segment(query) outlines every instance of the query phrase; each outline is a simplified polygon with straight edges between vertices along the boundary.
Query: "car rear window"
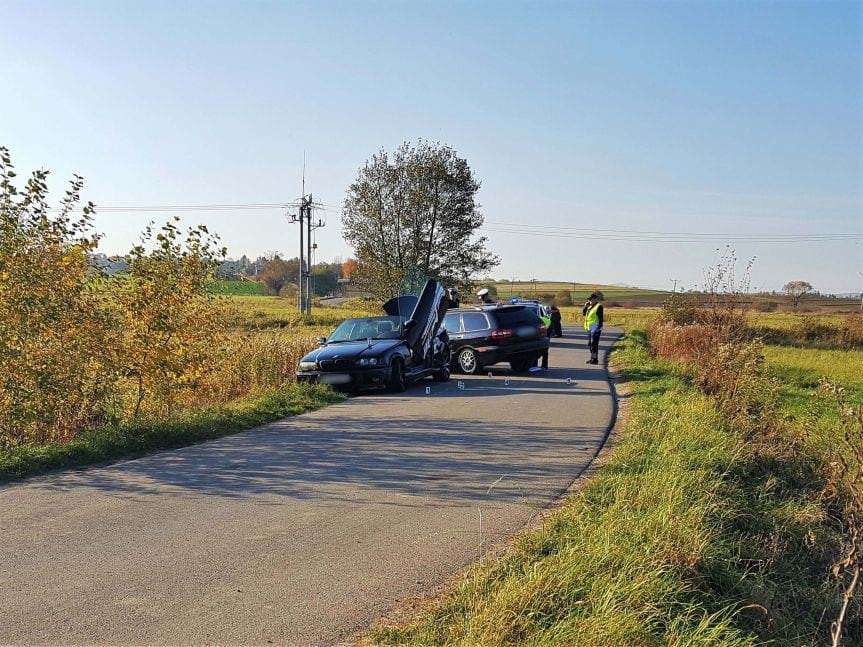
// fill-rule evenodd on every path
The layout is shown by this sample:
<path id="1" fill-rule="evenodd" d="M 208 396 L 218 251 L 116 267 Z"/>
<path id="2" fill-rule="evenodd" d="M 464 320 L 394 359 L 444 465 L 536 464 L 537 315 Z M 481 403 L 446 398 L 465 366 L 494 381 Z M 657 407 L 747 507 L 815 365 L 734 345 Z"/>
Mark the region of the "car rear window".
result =
<path id="1" fill-rule="evenodd" d="M 462 315 L 464 330 L 466 332 L 485 330 L 489 328 L 488 321 L 483 313 L 477 312 L 469 312 Z"/>
<path id="2" fill-rule="evenodd" d="M 510 327 L 529 324 L 537 324 L 541 323 L 539 317 L 534 310 L 528 307 L 520 307 L 516 308 L 509 308 L 496 311 L 494 315 L 500 327 Z"/>
<path id="3" fill-rule="evenodd" d="M 443 328 L 449 332 L 461 332 L 460 314 L 456 313 L 451 313 L 444 316 Z"/>

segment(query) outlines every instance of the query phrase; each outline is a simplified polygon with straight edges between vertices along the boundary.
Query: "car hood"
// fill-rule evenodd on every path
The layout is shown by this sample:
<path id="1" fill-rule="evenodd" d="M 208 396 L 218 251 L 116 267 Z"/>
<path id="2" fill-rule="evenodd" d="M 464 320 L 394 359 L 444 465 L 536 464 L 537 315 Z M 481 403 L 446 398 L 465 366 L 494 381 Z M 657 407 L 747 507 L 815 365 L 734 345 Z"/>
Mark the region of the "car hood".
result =
<path id="1" fill-rule="evenodd" d="M 371 340 L 371 346 L 367 341 L 357 342 L 341 342 L 326 345 L 315 350 L 303 357 L 302 361 L 318 361 L 330 359 L 357 359 L 361 357 L 377 356 L 388 351 L 398 345 L 403 344 L 403 340 L 397 339 L 386 339 L 382 340 Z"/>

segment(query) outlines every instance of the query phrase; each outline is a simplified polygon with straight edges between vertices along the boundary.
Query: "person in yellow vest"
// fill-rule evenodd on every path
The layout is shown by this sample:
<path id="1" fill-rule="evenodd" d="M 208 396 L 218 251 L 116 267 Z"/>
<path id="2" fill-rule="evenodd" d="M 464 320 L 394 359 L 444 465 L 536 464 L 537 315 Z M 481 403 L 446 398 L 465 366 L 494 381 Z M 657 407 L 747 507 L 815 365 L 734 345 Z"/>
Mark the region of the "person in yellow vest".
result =
<path id="1" fill-rule="evenodd" d="M 586 362 L 589 364 L 598 364 L 598 358 L 599 342 L 603 325 L 604 311 L 602 303 L 603 297 L 602 292 L 593 292 L 583 307 L 584 323 L 584 327 L 588 334 L 588 342 L 590 353 L 590 359 Z"/>

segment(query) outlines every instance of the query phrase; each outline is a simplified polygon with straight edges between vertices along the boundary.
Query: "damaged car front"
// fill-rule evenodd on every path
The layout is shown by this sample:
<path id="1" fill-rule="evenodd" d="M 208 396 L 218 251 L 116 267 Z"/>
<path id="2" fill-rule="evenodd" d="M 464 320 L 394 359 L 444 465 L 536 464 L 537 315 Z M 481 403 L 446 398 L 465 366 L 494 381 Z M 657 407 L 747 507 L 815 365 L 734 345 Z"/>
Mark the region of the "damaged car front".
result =
<path id="1" fill-rule="evenodd" d="M 342 322 L 328 338 L 319 340 L 320 347 L 303 357 L 297 371 L 297 381 L 320 382 L 346 391 L 356 391 L 366 387 L 385 387 L 395 391 L 403 391 L 407 385 L 429 376 L 438 381 L 446 381 L 450 375 L 450 351 L 448 334 L 441 326 L 442 318 L 449 304 L 449 300 L 439 282 L 428 280 L 418 295 L 405 295 L 391 299 L 382 305 L 386 315 L 351 319 Z"/>
<path id="2" fill-rule="evenodd" d="M 341 323 L 328 338 L 319 339 L 320 347 L 303 357 L 298 368 L 297 377 L 298 381 L 312 381 L 340 387 L 386 386 L 392 361 L 396 357 L 403 359 L 409 354 L 403 338 L 404 318 L 397 316 L 382 316 L 378 317 L 348 319 Z"/>

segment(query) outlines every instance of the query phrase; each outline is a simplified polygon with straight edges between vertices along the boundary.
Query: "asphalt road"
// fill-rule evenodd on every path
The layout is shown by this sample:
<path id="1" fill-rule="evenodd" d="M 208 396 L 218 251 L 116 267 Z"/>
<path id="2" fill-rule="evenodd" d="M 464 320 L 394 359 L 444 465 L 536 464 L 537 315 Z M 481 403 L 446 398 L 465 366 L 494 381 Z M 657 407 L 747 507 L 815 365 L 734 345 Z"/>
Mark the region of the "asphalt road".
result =
<path id="1" fill-rule="evenodd" d="M 564 492 L 598 451 L 613 417 L 613 398 L 602 366 L 586 366 L 585 338 L 583 334 L 554 341 L 549 372 L 517 376 L 504 368 L 494 369 L 494 376 L 456 377 L 447 384 L 422 383 L 399 395 L 364 395 L 348 402 L 208 443 L 102 467 L 47 476 L 0 488 L 0 644 L 332 644 L 371 624 L 399 600 L 428 590 L 522 527 L 540 509 Z M 616 331 L 610 330 L 603 342 L 604 353 Z"/>

